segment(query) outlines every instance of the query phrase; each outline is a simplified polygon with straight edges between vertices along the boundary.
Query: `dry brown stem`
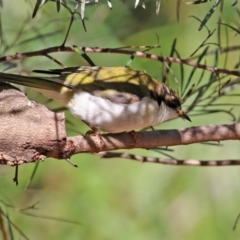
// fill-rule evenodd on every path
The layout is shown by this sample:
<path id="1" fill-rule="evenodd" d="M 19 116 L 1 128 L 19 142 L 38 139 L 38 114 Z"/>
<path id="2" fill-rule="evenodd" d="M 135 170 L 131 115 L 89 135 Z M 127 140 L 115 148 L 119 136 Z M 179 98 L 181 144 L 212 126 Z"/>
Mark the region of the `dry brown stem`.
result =
<path id="1" fill-rule="evenodd" d="M 227 124 L 225 125 L 210 125 L 194 127 L 182 129 L 163 130 L 143 132 L 136 132 L 134 137 L 129 133 L 107 134 L 103 134 L 102 137 L 103 145 L 101 149 L 98 149 L 95 144 L 96 140 L 96 136 L 82 136 L 82 135 L 71 137 L 67 139 L 68 144 L 71 144 L 75 150 L 74 149 L 74 153 L 92 152 L 109 151 L 120 149 L 125 149 L 140 148 L 147 149 L 154 148 L 162 146 L 168 146 L 187 145 L 195 143 L 199 143 L 203 142 L 214 141 L 218 142 L 228 140 L 240 140 L 240 124 Z"/>
<path id="2" fill-rule="evenodd" d="M 111 53 L 129 55 L 131 56 L 134 55 L 141 58 L 145 58 L 157 61 L 169 63 L 176 63 L 190 66 L 208 71 L 209 71 L 216 74 L 226 74 L 236 76 L 240 76 L 240 71 L 236 70 L 232 70 L 210 66 L 191 61 L 190 59 L 184 59 L 172 57 L 168 57 L 160 56 L 139 51 L 135 51 L 129 50 L 122 48 L 110 48 L 88 47 L 80 47 L 79 49 L 84 52 L 87 53 Z M 0 58 L 0 62 L 3 62 L 19 60 L 31 57 L 42 56 L 46 56 L 49 58 L 48 54 L 52 53 L 61 52 L 76 52 L 76 49 L 74 47 L 64 46 L 56 46 L 48 48 L 30 52 L 18 53 L 13 55 L 5 56 Z"/>
<path id="3" fill-rule="evenodd" d="M 164 165 L 192 166 L 210 167 L 221 166 L 233 166 L 240 165 L 240 160 L 238 159 L 217 160 L 209 160 L 189 159 L 175 159 L 169 158 L 153 157 L 149 157 L 123 152 L 102 152 L 97 155 L 100 155 L 103 159 L 116 158 L 127 159 L 137 161 L 144 163 L 144 162 L 151 163 L 166 164 Z"/>

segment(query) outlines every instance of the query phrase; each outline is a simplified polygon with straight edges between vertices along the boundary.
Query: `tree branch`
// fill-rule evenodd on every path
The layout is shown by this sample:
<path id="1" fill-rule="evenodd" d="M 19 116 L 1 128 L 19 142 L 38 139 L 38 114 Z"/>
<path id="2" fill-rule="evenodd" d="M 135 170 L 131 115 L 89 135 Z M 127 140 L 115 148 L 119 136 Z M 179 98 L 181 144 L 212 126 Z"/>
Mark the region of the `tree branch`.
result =
<path id="1" fill-rule="evenodd" d="M 60 158 L 59 151 L 66 144 L 65 119 L 63 114 L 57 114 L 50 111 L 45 107 L 32 101 L 28 100 L 24 93 L 21 92 L 17 89 L 10 85 L 1 83 L 0 88 L 0 145 L 0 164 L 16 165 L 39 160 L 44 160 L 46 156 L 51 156 L 55 158 Z"/>
<path id="2" fill-rule="evenodd" d="M 122 152 L 102 152 L 97 154 L 103 158 L 106 159 L 113 158 L 117 158 L 128 159 L 138 161 L 144 163 L 144 162 L 153 163 L 163 164 L 167 165 L 190 166 L 213 167 L 218 166 L 233 166 L 240 165 L 240 160 L 238 159 L 218 160 L 206 160 L 190 159 L 184 160 L 167 158 L 149 157 L 126 153 L 126 152 L 120 153 Z"/>
<path id="3" fill-rule="evenodd" d="M 205 70 L 217 74 L 226 74 L 240 77 L 240 71 L 236 70 L 229 70 L 227 69 L 214 67 L 199 63 L 191 61 L 190 59 L 185 59 L 170 57 L 159 56 L 154 54 L 144 53 L 146 52 L 127 50 L 123 48 L 107 48 L 91 47 L 93 48 L 87 47 L 81 47 L 57 46 L 56 46 L 48 48 L 35 51 L 20 53 L 18 53 L 14 55 L 5 56 L 0 58 L 0 62 L 3 62 L 19 60 L 31 57 L 41 56 L 45 56 L 49 54 L 49 53 L 62 52 L 72 52 L 81 51 L 85 53 L 108 53 L 123 54 L 132 56 L 133 55 L 141 58 L 145 58 L 162 62 L 175 63 L 186 65 Z"/>
<path id="4" fill-rule="evenodd" d="M 168 146 L 187 145 L 195 143 L 214 141 L 218 142 L 228 140 L 240 140 L 240 124 L 238 123 L 236 124 L 214 125 L 210 125 L 194 127 L 182 129 L 163 130 L 140 132 L 133 133 L 128 133 L 106 134 L 101 135 L 102 146 L 99 150 L 97 142 L 99 137 L 95 136 L 83 136 L 81 135 L 67 138 L 67 142 L 65 150 L 66 157 L 73 154 L 87 152 L 92 152 L 109 151 L 121 149 L 129 149 L 138 148 L 149 149 L 158 147 L 163 146 Z M 72 149 L 75 151 L 70 152 L 67 150 L 70 143 Z"/>

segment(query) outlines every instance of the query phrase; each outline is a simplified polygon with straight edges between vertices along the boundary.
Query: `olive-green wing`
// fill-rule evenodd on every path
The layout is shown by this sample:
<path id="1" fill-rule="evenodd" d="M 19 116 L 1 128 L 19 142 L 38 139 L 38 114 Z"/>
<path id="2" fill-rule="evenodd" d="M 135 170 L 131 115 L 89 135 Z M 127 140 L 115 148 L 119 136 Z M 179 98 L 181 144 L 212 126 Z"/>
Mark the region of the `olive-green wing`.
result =
<path id="1" fill-rule="evenodd" d="M 154 97 L 152 89 L 154 89 L 156 84 L 158 84 L 155 80 L 148 75 L 140 71 L 139 71 L 125 67 L 68 67 L 70 68 L 59 69 L 55 69 L 48 71 L 36 71 L 34 72 L 49 74 L 57 74 L 60 81 L 64 81 L 65 84 L 69 85 L 74 87 L 74 89 L 78 88 L 82 90 L 86 91 L 96 96 L 106 98 L 113 102 L 126 104 L 136 102 L 146 96 L 150 97 Z"/>
<path id="2" fill-rule="evenodd" d="M 58 70 L 53 70 L 52 73 L 59 74 L 60 78 L 65 79 L 66 83 L 88 92 L 96 96 L 106 98 L 113 102 L 125 104 L 130 103 L 136 102 L 143 98 L 147 96 L 152 97 L 151 91 L 148 87 L 154 80 L 148 75 L 136 70 L 124 67 L 82 67 L 77 69 L 75 68 L 68 68 L 59 72 Z"/>

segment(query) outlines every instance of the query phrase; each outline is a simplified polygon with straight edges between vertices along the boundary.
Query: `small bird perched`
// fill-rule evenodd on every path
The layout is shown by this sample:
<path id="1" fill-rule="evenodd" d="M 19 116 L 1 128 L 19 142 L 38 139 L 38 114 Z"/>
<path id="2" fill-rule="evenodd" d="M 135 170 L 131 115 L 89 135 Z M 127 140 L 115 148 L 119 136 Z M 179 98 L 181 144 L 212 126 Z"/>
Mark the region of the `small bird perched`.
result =
<path id="1" fill-rule="evenodd" d="M 179 117 L 191 121 L 189 117 L 182 111 L 180 100 L 175 91 L 166 85 L 154 79 L 147 74 L 143 72 L 125 67 L 81 67 L 79 68 L 72 67 L 68 68 L 46 71 L 34 71 L 40 73 L 51 74 L 58 75 L 49 77 L 28 76 L 24 76 L 6 73 L 0 73 L 0 81 L 9 82 L 35 88 L 50 98 L 58 100 L 64 104 L 70 110 L 72 114 L 79 118 L 89 126 L 94 131 L 100 130 L 111 133 L 128 132 L 138 129 L 153 126 L 168 120 Z"/>

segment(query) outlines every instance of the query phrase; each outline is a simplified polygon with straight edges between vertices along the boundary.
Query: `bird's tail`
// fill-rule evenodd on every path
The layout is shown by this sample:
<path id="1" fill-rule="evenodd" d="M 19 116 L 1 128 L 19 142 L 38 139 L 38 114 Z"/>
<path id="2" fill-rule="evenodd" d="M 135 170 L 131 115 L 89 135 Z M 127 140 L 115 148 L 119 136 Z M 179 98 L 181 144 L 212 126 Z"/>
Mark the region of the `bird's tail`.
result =
<path id="1" fill-rule="evenodd" d="M 63 87 L 65 87 L 69 89 L 72 89 L 72 87 L 73 86 L 64 84 L 63 80 L 59 79 L 56 77 L 48 77 L 50 78 L 45 77 L 29 76 L 25 76 L 7 73 L 4 73 L 0 72 L 0 82 L 7 82 L 21 85 L 35 88 L 40 89 L 50 90 L 57 91 Z"/>

